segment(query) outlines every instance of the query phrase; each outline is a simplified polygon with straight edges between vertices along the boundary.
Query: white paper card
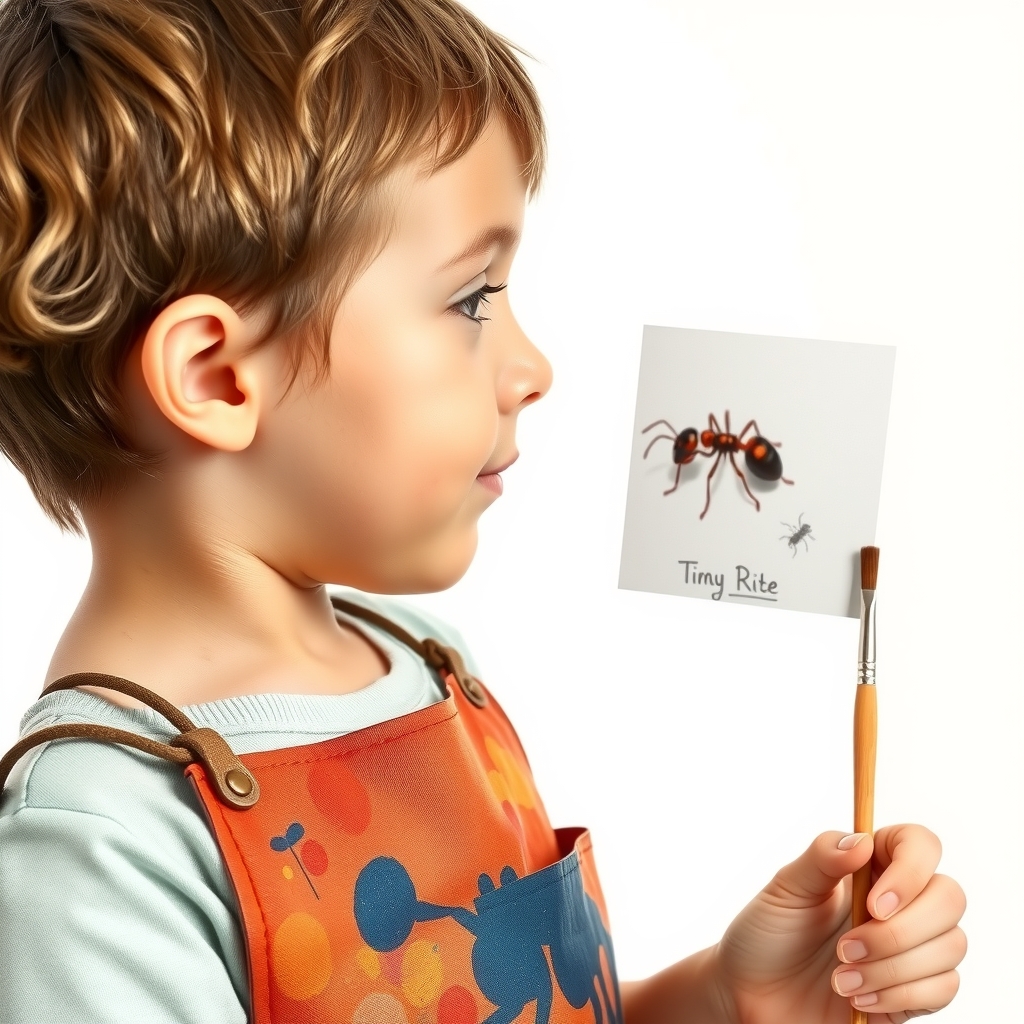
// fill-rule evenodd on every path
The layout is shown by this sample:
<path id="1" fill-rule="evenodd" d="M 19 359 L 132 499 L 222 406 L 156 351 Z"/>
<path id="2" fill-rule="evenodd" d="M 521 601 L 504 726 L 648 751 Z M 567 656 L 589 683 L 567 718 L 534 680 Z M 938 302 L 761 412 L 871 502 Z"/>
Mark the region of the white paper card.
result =
<path id="1" fill-rule="evenodd" d="M 620 587 L 771 608 L 782 608 L 856 617 L 859 611 L 859 549 L 874 542 L 895 352 L 894 347 L 647 326 L 644 330 L 619 582 Z"/>

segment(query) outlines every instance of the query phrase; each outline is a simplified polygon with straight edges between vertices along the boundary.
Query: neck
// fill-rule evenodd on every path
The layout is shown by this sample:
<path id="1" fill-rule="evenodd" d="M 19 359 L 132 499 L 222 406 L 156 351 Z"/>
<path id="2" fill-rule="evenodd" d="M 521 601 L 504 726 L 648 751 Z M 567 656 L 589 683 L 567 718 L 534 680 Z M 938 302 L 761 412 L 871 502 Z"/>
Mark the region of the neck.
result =
<path id="1" fill-rule="evenodd" d="M 355 631 L 338 625 L 325 586 L 277 563 L 248 532 L 248 521 L 203 508 L 169 486 L 122 494 L 83 515 L 93 549 L 93 568 L 83 596 L 58 644 L 48 670 L 46 682 L 76 671 L 97 671 L 127 677 L 181 706 L 254 693 L 343 693 L 363 687 L 389 670 L 383 655 Z M 133 700 L 105 691 L 96 691 L 116 703 L 134 705 Z"/>

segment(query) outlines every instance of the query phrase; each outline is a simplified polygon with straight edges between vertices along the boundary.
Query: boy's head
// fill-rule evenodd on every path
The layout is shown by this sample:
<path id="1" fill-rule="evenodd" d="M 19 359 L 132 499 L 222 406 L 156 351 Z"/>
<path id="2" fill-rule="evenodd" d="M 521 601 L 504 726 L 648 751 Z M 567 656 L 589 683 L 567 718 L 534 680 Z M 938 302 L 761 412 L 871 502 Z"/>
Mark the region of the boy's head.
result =
<path id="1" fill-rule="evenodd" d="M 198 571 L 265 573 L 266 568 L 303 588 L 328 581 L 377 592 L 407 593 L 445 588 L 463 575 L 475 552 L 477 519 L 502 489 L 498 473 L 515 459 L 517 414 L 549 388 L 551 368 L 516 324 L 505 289 L 522 226 L 527 191 L 515 142 L 501 120 L 494 119 L 463 155 L 439 170 L 419 161 L 400 168 L 390 179 L 391 225 L 386 243 L 343 296 L 329 330 L 330 363 L 326 379 L 314 386 L 307 367 L 293 381 L 287 348 L 273 344 L 251 351 L 256 328 L 217 296 L 191 293 L 160 310 L 128 356 L 123 387 L 136 435 L 148 447 L 169 453 L 158 477 L 139 476 L 101 508 L 84 511 L 95 553 L 104 571 L 134 558 L 158 576 L 199 555 Z"/>
<path id="2" fill-rule="evenodd" d="M 275 445 L 304 444 L 297 424 L 310 417 L 319 384 L 342 381 L 334 406 L 354 435 L 332 439 L 341 460 L 360 440 L 389 458 L 371 409 L 356 417 L 359 365 L 348 365 L 344 381 L 332 366 L 345 338 L 367 338 L 381 325 L 364 323 L 388 283 L 380 278 L 373 301 L 360 301 L 358 287 L 382 259 L 401 260 L 416 237 L 437 239 L 438 211 L 495 227 L 516 227 L 510 166 L 523 197 L 537 185 L 543 161 L 543 129 L 536 95 L 512 48 L 452 0 L 304 0 L 295 6 L 252 0 L 3 0 L 0 17 L 0 447 L 25 476 L 45 511 L 64 528 L 80 530 L 79 512 L 150 479 L 168 451 L 212 459 L 203 471 L 293 488 L 309 502 L 337 497 L 329 486 L 317 494 L 297 466 L 292 482 L 265 473 Z M 473 334 L 482 285 L 502 285 L 514 251 L 514 238 L 493 236 L 469 261 L 432 277 L 434 289 L 464 270 L 466 287 L 444 296 L 445 328 Z M 475 369 L 524 403 L 547 388 L 547 367 L 507 315 L 502 357 Z M 491 469 L 511 438 L 494 417 L 515 416 L 513 407 L 477 416 L 492 436 L 478 469 Z M 418 302 L 436 302 L 419 267 L 393 265 L 407 286 L 423 277 Z M 505 183 L 471 198 L 472 175 L 496 170 Z M 250 461 L 231 466 L 215 456 L 245 450 Z M 420 328 L 408 317 L 391 325 L 394 335 Z M 483 444 L 478 436 L 461 457 L 470 464 Z M 295 401 L 291 387 L 302 372 L 303 397 Z M 269 409 L 282 410 L 271 430 Z"/>

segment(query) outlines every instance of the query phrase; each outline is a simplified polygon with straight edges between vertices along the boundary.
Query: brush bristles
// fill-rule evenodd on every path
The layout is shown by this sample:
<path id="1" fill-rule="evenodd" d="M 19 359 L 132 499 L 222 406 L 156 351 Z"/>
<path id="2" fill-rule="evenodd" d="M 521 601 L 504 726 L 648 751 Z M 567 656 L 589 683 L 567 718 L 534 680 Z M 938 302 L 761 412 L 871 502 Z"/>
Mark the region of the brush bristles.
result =
<path id="1" fill-rule="evenodd" d="M 861 589 L 868 590 L 876 589 L 879 560 L 879 547 L 866 546 L 861 548 L 860 554 L 861 564 Z"/>

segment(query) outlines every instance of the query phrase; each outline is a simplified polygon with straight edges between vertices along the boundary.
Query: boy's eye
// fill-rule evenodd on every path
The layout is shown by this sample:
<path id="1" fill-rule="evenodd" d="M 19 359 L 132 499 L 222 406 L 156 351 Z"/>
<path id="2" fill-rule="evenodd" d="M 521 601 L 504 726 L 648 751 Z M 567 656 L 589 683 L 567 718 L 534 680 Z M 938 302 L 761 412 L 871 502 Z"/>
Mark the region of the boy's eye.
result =
<path id="1" fill-rule="evenodd" d="M 485 284 L 473 292 L 452 305 L 450 309 L 472 321 L 479 324 L 491 318 L 478 315 L 480 303 L 488 303 L 488 295 L 503 291 L 508 285 L 492 286 Z"/>

